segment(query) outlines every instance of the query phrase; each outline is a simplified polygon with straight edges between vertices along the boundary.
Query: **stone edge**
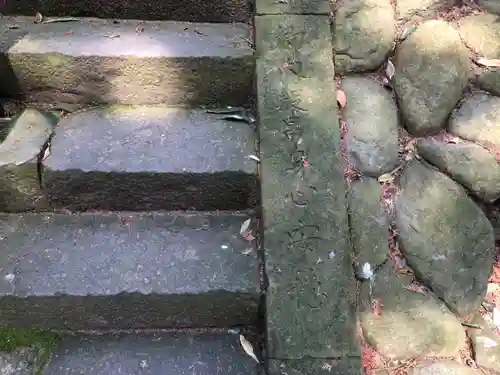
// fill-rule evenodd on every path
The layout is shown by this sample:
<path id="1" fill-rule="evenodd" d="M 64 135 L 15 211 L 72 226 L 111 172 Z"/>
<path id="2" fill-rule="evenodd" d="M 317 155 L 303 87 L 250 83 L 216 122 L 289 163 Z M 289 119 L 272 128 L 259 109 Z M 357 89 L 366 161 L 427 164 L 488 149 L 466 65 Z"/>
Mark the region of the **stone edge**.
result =
<path id="1" fill-rule="evenodd" d="M 255 0 L 255 12 L 257 16 L 268 15 L 327 15 L 331 12 L 331 6 L 329 1 L 321 0 Z"/>
<path id="2" fill-rule="evenodd" d="M 313 375 L 331 374 L 333 368 L 333 373 L 337 373 L 352 375 L 364 373 L 361 360 L 361 353 L 362 349 L 360 346 L 359 350 L 360 356 L 345 355 L 338 358 L 313 358 L 306 356 L 300 359 L 276 358 L 269 358 L 269 349 L 265 350 L 266 357 L 265 360 L 266 366 L 265 373 L 269 375 L 281 374 L 286 373 L 286 368 L 290 363 L 292 372 L 298 375 Z M 328 1 L 322 0 L 323 6 L 320 5 L 316 11 L 311 11 L 308 9 L 298 9 L 285 3 L 285 5 L 275 2 L 273 6 L 268 5 L 261 3 L 269 3 L 269 0 L 256 0 L 255 6 L 254 23 L 254 38 L 257 33 L 255 30 L 257 28 L 256 17 L 284 15 L 309 15 L 322 16 L 330 14 L 325 10 L 330 7 Z M 264 237 L 265 219 L 263 218 L 261 222 L 261 231 L 262 237 Z M 265 245 L 261 243 L 260 248 L 264 254 Z M 334 61 L 332 61 L 332 78 L 334 75 Z M 258 99 L 255 102 L 257 112 L 259 112 Z M 265 279 L 267 280 L 266 268 L 264 268 Z M 331 43 L 333 52 L 333 37 Z M 256 88 L 257 95 L 260 95 Z M 347 199 L 346 202 L 346 212 L 347 210 Z M 262 190 L 262 181 L 261 183 L 261 192 Z M 338 114 L 338 107 L 336 111 Z"/>

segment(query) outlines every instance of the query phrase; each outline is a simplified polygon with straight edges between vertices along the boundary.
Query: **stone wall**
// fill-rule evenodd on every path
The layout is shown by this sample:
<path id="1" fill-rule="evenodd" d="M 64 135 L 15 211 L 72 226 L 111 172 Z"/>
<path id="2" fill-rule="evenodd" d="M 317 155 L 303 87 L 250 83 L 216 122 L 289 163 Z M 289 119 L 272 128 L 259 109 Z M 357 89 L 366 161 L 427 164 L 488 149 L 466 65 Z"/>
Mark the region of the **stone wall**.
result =
<path id="1" fill-rule="evenodd" d="M 335 2 L 333 31 L 337 85 L 340 95 L 344 172 L 348 185 L 348 204 L 356 270 L 360 281 L 359 314 L 366 351 L 374 349 L 379 359 L 392 360 L 396 367 L 415 358 L 456 356 L 466 364 L 500 371 L 500 338 L 498 329 L 493 320 L 500 318 L 500 310 L 494 313 L 497 265 L 498 257 L 495 247 L 499 232 L 491 224 L 499 221 L 496 202 L 500 196 L 500 60 L 500 9 L 497 1 L 463 1 L 367 0 L 345 1 Z M 472 347 L 467 345 L 466 335 L 472 339 Z M 497 295 L 496 309 L 500 308 L 500 299 Z M 414 373 L 424 373 L 424 369 L 416 368 Z"/>

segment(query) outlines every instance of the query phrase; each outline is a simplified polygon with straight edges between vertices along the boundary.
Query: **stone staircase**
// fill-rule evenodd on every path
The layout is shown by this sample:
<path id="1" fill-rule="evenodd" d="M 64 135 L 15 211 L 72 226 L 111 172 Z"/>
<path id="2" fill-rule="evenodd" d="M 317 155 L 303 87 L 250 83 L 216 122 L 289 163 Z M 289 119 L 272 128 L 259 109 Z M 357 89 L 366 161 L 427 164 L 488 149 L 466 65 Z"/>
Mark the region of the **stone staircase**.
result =
<path id="1" fill-rule="evenodd" d="M 22 329 L 50 329 L 59 332 L 60 340 L 42 373 L 47 375 L 182 374 L 255 374 L 259 367 L 242 349 L 237 335 L 243 332 L 258 350 L 262 338 L 261 263 L 255 240 L 250 241 L 240 234 L 242 224 L 252 218 L 250 227 L 257 231 L 259 199 L 258 163 L 248 156 L 258 154 L 254 120 L 245 121 L 253 100 L 255 65 L 250 6 L 245 0 L 193 1 L 140 2 L 126 1 L 38 1 L 6 2 L 0 22 L 0 75 L 2 82 L 0 89 L 5 117 L 15 115 L 6 134 L 19 139 L 11 141 L 13 153 L 20 158 L 13 163 L 5 161 L 6 153 L 0 153 L 1 170 L 0 227 L 0 327 Z M 21 111 L 26 107 L 65 112 L 53 129 L 50 118 L 55 112 Z M 33 18 L 36 10 L 45 16 L 43 20 Z"/>

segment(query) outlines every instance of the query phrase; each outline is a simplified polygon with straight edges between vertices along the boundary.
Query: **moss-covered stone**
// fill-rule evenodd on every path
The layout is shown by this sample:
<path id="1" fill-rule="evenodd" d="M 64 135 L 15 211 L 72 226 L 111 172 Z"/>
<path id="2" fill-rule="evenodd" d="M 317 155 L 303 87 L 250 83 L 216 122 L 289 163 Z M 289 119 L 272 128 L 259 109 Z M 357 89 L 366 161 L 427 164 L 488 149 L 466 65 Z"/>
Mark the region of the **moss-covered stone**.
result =
<path id="1" fill-rule="evenodd" d="M 404 123 L 409 132 L 416 136 L 421 136 L 435 134 L 442 130 L 449 115 L 461 97 L 463 92 L 467 85 L 470 64 L 468 51 L 456 30 L 449 23 L 439 20 L 434 20 L 423 23 L 403 42 L 397 47 L 394 62 L 396 72 L 392 81 Z"/>
<path id="2" fill-rule="evenodd" d="M 393 6 L 389 0 L 355 0 L 342 3 L 336 6 L 334 28 L 335 69 L 337 74 L 342 74 L 359 71 L 368 71 L 378 68 L 382 64 L 392 47 L 396 32 L 395 18 Z"/>
<path id="3" fill-rule="evenodd" d="M 58 334 L 49 330 L 39 329 L 28 330 L 20 329 L 0 328 L 0 351 L 15 358 L 16 362 L 27 362 L 23 367 L 31 367 L 34 374 L 41 374 L 44 367 L 50 358 L 52 352 L 58 343 L 60 338 Z M 2 358 L 3 363 L 6 358 Z"/>
<path id="4" fill-rule="evenodd" d="M 466 44 L 473 50 L 484 56 L 487 59 L 500 59 L 500 18 L 498 15 L 486 13 L 478 14 L 470 15 L 460 20 L 460 26 L 459 30 L 462 37 Z M 500 69 L 497 67 L 486 67 L 476 69 L 477 82 L 481 88 L 496 95 L 500 95 Z M 489 4 L 500 12 L 500 2 L 493 0 Z"/>
<path id="5" fill-rule="evenodd" d="M 431 293 L 418 293 L 407 289 L 412 282 L 413 276 L 399 274 L 394 271 L 391 263 L 386 263 L 378 271 L 373 281 L 362 283 L 360 293 L 359 316 L 364 338 L 382 355 L 389 358 L 402 360 L 416 357 L 435 356 L 454 356 L 465 339 L 465 333 L 460 323 L 441 300 L 437 298 Z M 381 310 L 374 313 L 373 306 L 376 300 Z"/>
<path id="6" fill-rule="evenodd" d="M 489 202 L 495 201 L 500 195 L 500 166 L 493 155 L 489 151 L 482 147 L 473 143 L 466 143 L 464 142 L 456 144 L 442 142 L 430 139 L 422 139 L 417 142 L 417 148 L 420 155 L 430 163 L 442 171 L 461 184 L 479 198 Z"/>
<path id="7" fill-rule="evenodd" d="M 41 190 L 39 172 L 39 159 L 42 152 L 47 146 L 54 129 L 59 119 L 54 113 L 28 108 L 15 115 L 9 123 L 5 124 L 4 133 L 5 137 L 0 145 L 0 212 L 17 212 L 48 209 L 48 204 Z"/>
<path id="8" fill-rule="evenodd" d="M 296 359 L 307 357 L 328 358 L 358 354 L 355 306 L 355 281 L 351 264 L 352 247 L 349 239 L 344 181 L 340 155 L 340 134 L 336 108 L 330 25 L 328 16 L 302 16 L 280 15 L 256 17 L 257 83 L 260 126 L 260 149 L 266 268 L 269 283 L 267 302 L 268 350 L 270 357 Z M 293 68 L 283 73 L 278 69 L 288 62 Z"/>
<path id="9" fill-rule="evenodd" d="M 354 264 L 358 278 L 364 279 L 370 277 L 370 271 L 374 270 L 386 260 L 389 252 L 388 239 L 389 220 L 381 201 L 381 189 L 380 185 L 376 179 L 368 178 L 363 178 L 359 180 L 353 181 L 347 195 L 348 200 L 350 229 L 351 237 L 354 249 Z"/>
<path id="10" fill-rule="evenodd" d="M 474 93 L 465 97 L 458 108 L 452 114 L 449 119 L 448 126 L 448 131 L 453 134 L 461 138 L 486 145 L 491 145 L 500 146 L 500 126 L 498 126 L 500 119 L 500 97 L 493 96 L 483 93 Z"/>
<path id="11" fill-rule="evenodd" d="M 414 160 L 403 173 L 401 177 L 401 192 L 396 200 L 396 221 L 399 232 L 398 237 L 405 257 L 419 279 L 429 285 L 437 296 L 445 301 L 452 311 L 461 316 L 466 316 L 476 311 L 483 299 L 486 292 L 488 279 L 491 274 L 493 262 L 494 235 L 492 226 L 482 211 L 467 195 L 465 189 L 444 174 Z"/>

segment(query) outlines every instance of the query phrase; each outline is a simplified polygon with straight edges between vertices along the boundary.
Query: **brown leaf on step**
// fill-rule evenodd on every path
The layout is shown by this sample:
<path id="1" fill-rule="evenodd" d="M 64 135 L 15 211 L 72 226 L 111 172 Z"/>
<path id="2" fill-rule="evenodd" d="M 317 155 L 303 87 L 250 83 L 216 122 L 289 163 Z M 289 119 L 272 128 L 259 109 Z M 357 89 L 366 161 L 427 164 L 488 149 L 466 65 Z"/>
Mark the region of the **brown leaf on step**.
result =
<path id="1" fill-rule="evenodd" d="M 337 90 L 337 103 L 339 108 L 342 109 L 345 107 L 347 100 L 345 93 L 341 90 Z"/>
<path id="2" fill-rule="evenodd" d="M 241 234 L 243 238 L 244 239 L 249 242 L 253 241 L 255 238 L 255 237 L 252 232 L 252 230 L 249 230 L 245 233 L 243 233 Z"/>
<path id="3" fill-rule="evenodd" d="M 389 81 L 392 79 L 395 73 L 395 68 L 391 60 L 392 59 L 388 59 L 385 71 L 386 76 Z"/>
<path id="4" fill-rule="evenodd" d="M 420 293 L 418 294 L 426 295 L 427 291 L 426 288 L 418 283 L 414 282 L 411 283 L 411 284 L 405 287 L 405 289 L 411 292 Z"/>
<path id="5" fill-rule="evenodd" d="M 40 12 L 36 12 L 35 17 L 34 23 L 37 24 L 41 23 L 42 22 L 44 17 L 43 16 Z"/>
<path id="6" fill-rule="evenodd" d="M 396 271 L 398 274 L 405 275 L 413 275 L 413 273 L 411 269 L 404 267 L 406 268 L 397 268 Z"/>
<path id="7" fill-rule="evenodd" d="M 492 59 L 480 58 L 475 61 L 478 65 L 480 65 L 486 67 L 500 67 L 500 59 Z"/>

